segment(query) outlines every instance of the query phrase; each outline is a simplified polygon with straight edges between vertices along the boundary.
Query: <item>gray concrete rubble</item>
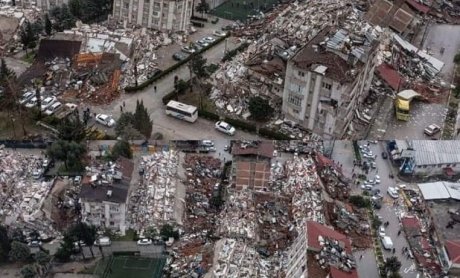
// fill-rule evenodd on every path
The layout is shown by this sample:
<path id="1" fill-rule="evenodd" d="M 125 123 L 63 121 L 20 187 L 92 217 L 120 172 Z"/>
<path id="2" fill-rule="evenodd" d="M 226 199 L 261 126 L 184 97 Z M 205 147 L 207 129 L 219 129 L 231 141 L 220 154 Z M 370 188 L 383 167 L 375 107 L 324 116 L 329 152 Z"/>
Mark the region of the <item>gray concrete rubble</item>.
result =
<path id="1" fill-rule="evenodd" d="M 24 232 L 35 230 L 45 238 L 56 237 L 61 234 L 53 228 L 52 222 L 48 219 L 46 214 L 42 210 L 45 201 L 54 183 L 54 179 L 46 181 L 41 179 L 44 172 L 43 164 L 44 160 L 44 156 L 26 154 L 0 149 L 0 185 L 2 189 L 0 193 L 0 216 L 1 222 L 9 226 L 22 228 Z"/>
<path id="2" fill-rule="evenodd" d="M 178 200 L 177 192 L 180 182 L 177 177 L 178 157 L 177 152 L 171 150 L 158 152 L 148 156 L 143 156 L 140 166 L 144 170 L 143 178 L 138 187 L 130 196 L 128 217 L 130 220 L 132 228 L 140 231 L 152 226 L 158 229 L 165 224 L 182 224 L 182 216 L 175 213 L 177 206 L 182 207 L 184 201 Z"/>
<path id="3" fill-rule="evenodd" d="M 226 202 L 226 207 L 222 210 L 221 214 L 217 219 L 217 228 L 218 226 L 217 234 L 222 237 L 240 238 L 255 239 L 256 220 L 256 216 L 254 204 L 252 198 L 252 192 L 248 191 L 242 191 L 231 195 L 230 195 Z"/>

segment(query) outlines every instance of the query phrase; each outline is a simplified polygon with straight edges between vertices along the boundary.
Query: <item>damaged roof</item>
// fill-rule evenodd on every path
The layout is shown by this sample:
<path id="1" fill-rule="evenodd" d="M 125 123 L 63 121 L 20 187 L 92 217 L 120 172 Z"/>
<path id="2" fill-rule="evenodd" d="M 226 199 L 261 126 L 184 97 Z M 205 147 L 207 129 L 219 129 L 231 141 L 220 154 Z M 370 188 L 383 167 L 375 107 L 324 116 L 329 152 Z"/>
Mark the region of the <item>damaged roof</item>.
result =
<path id="1" fill-rule="evenodd" d="M 57 57 L 62 58 L 74 59 L 72 58 L 80 52 L 81 42 L 82 41 L 60 40 L 44 39 L 40 41 L 40 44 L 37 57 L 39 61 L 43 62 L 51 60 Z"/>
<path id="2" fill-rule="evenodd" d="M 232 155 L 236 156 L 255 155 L 264 157 L 268 158 L 272 158 L 274 149 L 273 142 L 271 141 L 267 141 L 263 140 L 265 141 L 256 141 L 251 144 L 245 144 L 244 142 L 240 143 L 235 143 L 232 147 Z"/>
<path id="3" fill-rule="evenodd" d="M 404 87 L 404 80 L 398 71 L 397 71 L 390 65 L 386 63 L 383 63 L 376 68 L 377 74 L 377 75 L 385 81 L 392 89 L 396 91 L 400 88 Z"/>
<path id="4" fill-rule="evenodd" d="M 352 250 L 351 249 L 351 242 L 349 238 L 345 235 L 314 221 L 307 221 L 307 226 L 308 248 L 313 248 L 320 251 L 322 247 L 319 240 L 320 236 L 324 238 L 335 240 L 339 241 L 348 254 L 351 254 Z"/>
<path id="5" fill-rule="evenodd" d="M 330 278 L 357 278 L 359 277 L 356 269 L 354 269 L 350 272 L 346 272 L 335 267 L 331 266 L 330 271 Z"/>
<path id="6" fill-rule="evenodd" d="M 460 264 L 460 240 L 447 240 L 445 243 L 445 247 L 449 257 L 453 264 Z"/>
<path id="7" fill-rule="evenodd" d="M 373 25 L 377 25 L 383 27 L 390 27 L 396 31 L 400 33 L 404 33 L 409 26 L 412 21 L 414 17 L 408 6 L 401 1 L 397 2 L 394 4 L 388 1 L 384 0 L 380 0 L 373 5 L 371 7 L 364 17 L 366 21 Z"/>

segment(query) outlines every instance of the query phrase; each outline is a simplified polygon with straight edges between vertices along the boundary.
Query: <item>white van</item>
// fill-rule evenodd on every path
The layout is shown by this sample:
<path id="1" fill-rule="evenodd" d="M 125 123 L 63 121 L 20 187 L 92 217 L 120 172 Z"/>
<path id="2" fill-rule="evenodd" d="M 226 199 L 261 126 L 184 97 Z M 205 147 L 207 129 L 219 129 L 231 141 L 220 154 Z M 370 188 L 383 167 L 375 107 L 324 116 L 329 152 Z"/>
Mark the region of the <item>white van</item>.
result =
<path id="1" fill-rule="evenodd" d="M 390 237 L 388 236 L 383 236 L 381 239 L 383 247 L 385 248 L 383 249 L 389 250 L 393 249 L 393 243 Z"/>
<path id="2" fill-rule="evenodd" d="M 109 237 L 102 237 L 98 239 L 94 242 L 95 247 L 96 246 L 109 246 L 111 245 L 111 241 Z"/>

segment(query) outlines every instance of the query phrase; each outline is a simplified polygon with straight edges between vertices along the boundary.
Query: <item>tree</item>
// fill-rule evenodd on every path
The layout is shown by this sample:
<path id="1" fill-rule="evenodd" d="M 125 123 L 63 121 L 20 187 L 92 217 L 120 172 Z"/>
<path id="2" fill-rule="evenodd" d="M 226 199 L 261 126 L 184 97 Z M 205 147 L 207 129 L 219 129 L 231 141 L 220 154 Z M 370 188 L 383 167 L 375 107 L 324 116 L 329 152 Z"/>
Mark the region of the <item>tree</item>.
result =
<path id="1" fill-rule="evenodd" d="M 393 273 L 397 273 L 401 267 L 401 263 L 396 256 L 391 256 L 393 257 L 388 258 L 385 263 L 385 269 Z"/>
<path id="2" fill-rule="evenodd" d="M 201 0 L 199 4 L 196 7 L 196 11 L 201 13 L 202 17 L 204 13 L 208 13 L 209 9 L 210 11 L 210 5 L 205 1 L 207 0 Z"/>
<path id="3" fill-rule="evenodd" d="M 45 252 L 42 251 L 38 251 L 34 256 L 37 263 L 43 266 L 46 266 L 50 261 L 51 260 L 51 256 Z"/>
<path id="4" fill-rule="evenodd" d="M 38 37 L 36 33 L 34 33 L 34 31 L 30 22 L 26 21 L 24 27 L 23 25 L 20 31 L 20 40 L 23 45 L 23 49 L 26 50 L 26 54 L 27 53 L 27 49 L 35 47 Z"/>
<path id="5" fill-rule="evenodd" d="M 398 273 L 400 272 L 393 272 L 387 277 L 390 278 L 402 278 L 402 276 Z"/>
<path id="6" fill-rule="evenodd" d="M 74 27 L 76 22 L 76 18 L 73 16 L 68 7 L 65 3 L 61 6 L 53 8 L 50 12 L 50 16 L 54 19 L 54 24 L 53 26 L 56 31 L 61 32 L 67 29 L 73 28 Z"/>
<path id="7" fill-rule="evenodd" d="M 69 229 L 68 233 L 68 237 L 72 239 L 72 243 L 77 242 L 79 246 L 79 247 L 81 251 L 81 242 L 85 243 L 90 249 L 93 258 L 94 258 L 94 254 L 92 248 L 96 239 L 97 235 L 97 230 L 95 226 L 86 224 L 87 223 L 81 222 L 74 225 Z M 83 258 L 84 258 L 84 254 L 82 253 Z"/>
<path id="8" fill-rule="evenodd" d="M 111 156 L 112 160 L 115 160 L 120 156 L 131 159 L 133 156 L 133 154 L 130 145 L 127 141 L 123 140 L 118 140 L 112 148 L 111 152 Z"/>
<path id="9" fill-rule="evenodd" d="M 116 123 L 115 130 L 117 137 L 121 137 L 124 140 L 126 140 L 143 139 L 143 135 L 136 129 L 134 127 L 134 114 L 130 112 L 123 112 L 119 118 Z"/>
<path id="10" fill-rule="evenodd" d="M 253 119 L 257 121 L 265 121 L 269 119 L 273 114 L 274 110 L 270 105 L 268 100 L 263 98 L 259 96 L 254 96 L 256 97 L 252 97 L 249 101 L 249 110 Z"/>
<path id="11" fill-rule="evenodd" d="M 66 236 L 64 236 L 64 240 L 65 241 L 61 242 L 60 247 L 59 247 L 54 255 L 55 258 L 60 262 L 65 262 L 69 261 L 74 249 L 74 244 L 72 241 L 66 240 Z"/>
<path id="12" fill-rule="evenodd" d="M 38 273 L 37 272 L 36 266 L 33 264 L 27 264 L 22 268 L 20 272 L 23 278 L 33 278 L 37 277 Z"/>
<path id="13" fill-rule="evenodd" d="M 15 241 L 13 241 L 11 245 L 11 249 L 9 253 L 9 257 L 14 261 L 19 261 L 23 262 L 29 259 L 31 254 L 30 252 L 30 248 L 25 244 L 21 242 Z"/>
<path id="14" fill-rule="evenodd" d="M 459 65 L 460 65 L 460 53 L 457 53 L 454 57 L 454 63 L 455 63 Z"/>
<path id="15" fill-rule="evenodd" d="M 176 232 L 171 225 L 167 224 L 166 224 L 162 226 L 160 230 L 160 234 L 163 238 L 165 240 L 170 239 L 168 238 L 172 237 L 177 240 L 179 238 L 179 234 L 177 230 Z"/>
<path id="16" fill-rule="evenodd" d="M 184 79 L 180 79 L 175 83 L 174 87 L 176 91 L 180 94 L 182 94 L 190 87 L 189 83 L 183 80 Z"/>
<path id="17" fill-rule="evenodd" d="M 86 138 L 87 138 L 89 134 L 86 126 L 80 118 L 77 112 L 74 114 L 70 115 L 61 121 L 57 128 L 59 135 L 59 139 L 70 141 L 74 141 L 78 143 L 82 142 Z"/>
<path id="18" fill-rule="evenodd" d="M 209 73 L 206 69 L 206 65 L 207 61 L 201 54 L 194 54 L 191 60 L 190 61 L 189 67 L 191 72 L 190 73 L 190 86 L 193 86 L 193 81 L 192 72 L 196 77 L 199 82 L 198 83 L 200 87 L 199 92 L 200 105 L 200 109 L 203 109 L 203 103 L 202 99 L 203 97 L 202 92 L 203 88 L 202 87 L 202 80 L 209 77 Z"/>
<path id="19" fill-rule="evenodd" d="M 140 101 L 138 100 L 136 104 L 136 109 L 134 115 L 134 120 L 133 124 L 134 128 L 138 130 L 141 134 L 145 136 L 146 139 L 149 139 L 151 135 L 153 127 L 153 121 L 151 120 L 147 110 L 144 105 L 142 100 Z"/>
<path id="20" fill-rule="evenodd" d="M 12 230 L 11 239 L 13 241 L 15 241 L 24 243 L 28 242 L 26 240 L 26 237 L 23 232 L 21 228 L 15 228 Z"/>
<path id="21" fill-rule="evenodd" d="M 145 237 L 150 239 L 154 239 L 157 235 L 158 237 L 158 232 L 156 228 L 151 226 L 149 227 L 148 227 L 144 233 Z"/>
<path id="22" fill-rule="evenodd" d="M 48 156 L 53 159 L 63 161 L 66 170 L 75 171 L 82 171 L 83 169 L 82 159 L 85 153 L 86 153 L 86 149 L 84 145 L 73 141 L 58 140 L 54 142 L 49 148 L 47 152 Z"/>
<path id="23" fill-rule="evenodd" d="M 365 198 L 359 195 L 352 195 L 354 196 L 350 196 L 349 201 L 353 204 L 359 208 L 370 207 L 370 202 L 368 198 Z"/>
<path id="24" fill-rule="evenodd" d="M 50 36 L 52 32 L 52 24 L 48 14 L 49 13 L 45 14 L 45 31 L 48 37 L 49 36 Z"/>
<path id="25" fill-rule="evenodd" d="M 16 79 L 16 75 L 14 71 L 7 67 L 6 63 L 3 57 L 0 61 L 0 86 L 5 87 L 6 87 L 6 82 L 9 80 L 14 80 Z"/>
<path id="26" fill-rule="evenodd" d="M 11 249 L 11 247 L 10 240 L 8 236 L 8 232 L 7 228 L 1 225 L 0 226 L 0 263 L 2 262 L 6 262 L 9 253 Z"/>

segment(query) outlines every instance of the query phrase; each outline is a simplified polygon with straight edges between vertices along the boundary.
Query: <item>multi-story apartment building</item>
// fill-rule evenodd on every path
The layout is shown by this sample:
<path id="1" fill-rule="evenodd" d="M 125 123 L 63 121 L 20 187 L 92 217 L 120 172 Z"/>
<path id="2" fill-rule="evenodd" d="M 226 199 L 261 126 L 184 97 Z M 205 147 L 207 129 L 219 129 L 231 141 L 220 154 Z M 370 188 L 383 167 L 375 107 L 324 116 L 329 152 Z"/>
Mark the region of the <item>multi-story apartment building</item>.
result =
<path id="1" fill-rule="evenodd" d="M 53 7 L 60 6 L 63 4 L 68 4 L 69 0 L 16 0 L 16 6 L 25 7 L 30 7 L 34 6 L 44 11 L 47 11 L 53 8 Z"/>
<path id="2" fill-rule="evenodd" d="M 129 25 L 139 25 L 144 27 L 153 28 L 161 30 L 184 31 L 189 27 L 192 10 L 192 0 L 114 0 L 113 9 L 113 18 L 124 22 Z"/>
<path id="3" fill-rule="evenodd" d="M 126 216 L 127 215 L 129 187 L 134 166 L 132 161 L 121 157 L 117 162 L 107 169 L 100 171 L 93 171 L 83 178 L 82 184 L 82 188 L 80 193 L 81 209 L 82 218 L 83 222 L 107 229 L 119 231 L 124 235 L 128 226 Z"/>
<path id="4" fill-rule="evenodd" d="M 344 137 L 357 110 L 365 98 L 370 87 L 374 73 L 375 65 L 375 55 L 378 44 L 376 40 L 377 34 L 370 29 L 366 31 L 355 32 L 328 27 L 322 30 L 292 57 L 288 62 L 284 85 L 282 110 L 287 120 L 291 120 L 325 139 L 340 138 Z"/>

